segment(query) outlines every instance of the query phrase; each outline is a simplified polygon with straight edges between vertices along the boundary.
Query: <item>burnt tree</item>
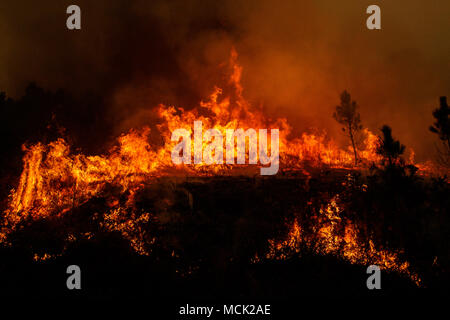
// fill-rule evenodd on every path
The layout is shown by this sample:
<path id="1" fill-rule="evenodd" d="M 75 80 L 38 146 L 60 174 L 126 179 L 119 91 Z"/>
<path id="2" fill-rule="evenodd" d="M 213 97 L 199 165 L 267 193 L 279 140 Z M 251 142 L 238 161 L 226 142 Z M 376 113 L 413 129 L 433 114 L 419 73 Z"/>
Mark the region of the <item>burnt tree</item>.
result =
<path id="1" fill-rule="evenodd" d="M 341 101 L 340 105 L 336 106 L 336 110 L 333 114 L 333 118 L 339 123 L 343 125 L 342 130 L 347 133 L 347 134 L 350 139 L 352 146 L 354 152 L 355 164 L 356 165 L 358 161 L 357 149 L 356 144 L 356 135 L 360 132 L 362 128 L 360 116 L 359 112 L 357 112 L 358 107 L 356 101 L 352 101 L 351 96 L 345 89 L 340 96 Z"/>
<path id="2" fill-rule="evenodd" d="M 388 125 L 384 125 L 381 129 L 383 135 L 379 137 L 378 144 L 376 152 L 384 158 L 388 162 L 389 166 L 396 164 L 399 157 L 403 154 L 405 150 L 405 146 L 398 141 L 393 138 L 392 133 L 392 129 Z"/>
<path id="3" fill-rule="evenodd" d="M 438 154 L 438 161 L 442 164 L 446 165 L 450 165 L 450 121 L 449 117 L 450 113 L 450 109 L 447 103 L 446 97 L 442 96 L 440 99 L 440 107 L 433 111 L 433 117 L 436 119 L 433 125 L 429 127 L 430 131 L 437 134 L 442 143 L 442 147 L 437 146 Z"/>

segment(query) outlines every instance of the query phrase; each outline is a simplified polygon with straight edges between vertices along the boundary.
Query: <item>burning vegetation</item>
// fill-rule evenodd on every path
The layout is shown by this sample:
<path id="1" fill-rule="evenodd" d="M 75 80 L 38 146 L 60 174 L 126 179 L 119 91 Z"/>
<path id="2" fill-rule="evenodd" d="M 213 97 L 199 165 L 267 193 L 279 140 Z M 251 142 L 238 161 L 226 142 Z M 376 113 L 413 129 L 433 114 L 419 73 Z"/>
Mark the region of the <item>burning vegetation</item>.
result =
<path id="1" fill-rule="evenodd" d="M 73 150 L 67 139 L 62 138 L 49 142 L 23 145 L 23 169 L 16 187 L 11 190 L 1 219 L 0 240 L 3 246 L 14 248 L 21 234 L 33 230 L 32 235 L 45 236 L 48 240 L 42 243 L 34 238 L 26 245 L 35 261 L 51 260 L 62 256 L 78 242 L 89 241 L 105 233 L 117 233 L 137 255 L 150 256 L 170 252 L 171 259 L 176 259 L 176 273 L 186 278 L 198 272 L 206 258 L 190 253 L 192 243 L 174 230 L 190 224 L 212 223 L 223 237 L 229 237 L 220 225 L 231 219 L 209 205 L 208 215 L 201 209 L 210 194 L 197 191 L 208 185 L 219 193 L 229 194 L 239 183 L 250 184 L 250 189 L 267 188 L 276 193 L 288 187 L 284 198 L 256 192 L 249 201 L 262 202 L 268 207 L 259 216 L 256 209 L 234 220 L 233 228 L 248 230 L 246 224 L 261 218 L 272 226 L 256 224 L 251 228 L 261 232 L 261 236 L 248 235 L 259 239 L 256 246 L 247 246 L 245 236 L 237 235 L 231 246 L 222 252 L 220 265 L 243 259 L 253 264 L 300 259 L 307 254 L 335 257 L 351 264 L 365 266 L 375 264 L 386 270 L 406 277 L 417 286 L 425 285 L 421 273 L 434 273 L 448 270 L 448 256 L 443 254 L 443 248 L 432 245 L 440 236 L 434 233 L 423 245 L 411 240 L 409 233 L 416 232 L 429 236 L 438 220 L 448 227 L 448 218 L 441 214 L 448 206 L 448 184 L 442 168 L 430 163 L 414 164 L 413 151 L 407 164 L 401 157 L 406 148 L 393 138 L 390 127 L 383 127 L 381 136 L 377 136 L 362 126 L 356 104 L 345 91 L 334 117 L 345 129 L 351 142 L 347 148 L 341 148 L 324 134 L 303 133 L 300 137 L 292 137 L 291 127 L 285 118 L 270 119 L 244 99 L 240 81 L 242 69 L 237 63 L 237 54 L 233 50 L 230 60 L 230 86 L 234 90 L 227 96 L 221 88 L 215 87 L 210 97 L 196 108 L 187 111 L 180 107 L 160 105 L 157 109 L 159 121 L 156 133 L 162 137 L 162 143 L 150 143 L 150 129 L 146 127 L 122 134 L 109 152 L 101 155 L 87 155 Z M 177 142 L 170 138 L 175 129 L 185 129 L 193 136 L 193 121 L 202 121 L 205 129 L 216 129 L 225 136 L 226 129 L 257 128 L 279 129 L 279 173 L 273 177 L 259 177 L 260 165 L 249 164 L 249 142 L 234 144 L 233 158 L 246 153 L 245 164 L 214 163 L 215 153 L 206 162 L 174 165 L 170 155 Z M 426 220 L 428 231 L 407 229 L 408 236 L 402 237 L 402 220 L 414 229 Z M 418 261 L 411 252 L 423 252 L 423 247 L 435 247 L 430 257 Z M 232 195 L 231 200 L 219 197 L 215 207 L 226 206 L 225 202 L 238 200 Z M 201 147 L 204 151 L 211 142 L 203 141 Z M 288 186 L 278 190 L 280 183 Z M 409 197 L 416 197 L 408 205 Z M 430 198 L 437 202 L 430 206 Z M 206 244 L 199 241 L 196 246 Z"/>

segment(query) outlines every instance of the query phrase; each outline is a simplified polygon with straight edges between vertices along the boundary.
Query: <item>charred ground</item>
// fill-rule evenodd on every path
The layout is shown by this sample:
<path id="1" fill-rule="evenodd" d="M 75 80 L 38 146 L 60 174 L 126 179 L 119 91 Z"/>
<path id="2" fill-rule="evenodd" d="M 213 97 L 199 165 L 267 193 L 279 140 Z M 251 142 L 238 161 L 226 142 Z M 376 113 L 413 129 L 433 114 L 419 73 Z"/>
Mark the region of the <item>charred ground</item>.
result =
<path id="1" fill-rule="evenodd" d="M 16 295 L 79 295 L 94 298 L 122 297 L 187 298 L 209 299 L 218 298 L 294 298 L 299 295 L 370 294 L 365 285 L 365 266 L 352 264 L 338 255 L 317 253 L 313 247 L 304 245 L 300 252 L 283 259 L 263 259 L 256 263 L 252 261 L 255 255 L 264 256 L 268 249 L 268 239 L 284 239 L 288 231 L 288 226 L 295 218 L 300 219 L 307 230 L 313 233 L 314 226 L 308 224 L 308 218 L 334 194 L 341 193 L 346 209 L 341 215 L 356 222 L 362 232 L 361 236 L 376 240 L 376 247 L 402 250 L 401 258 L 408 261 L 423 280 L 421 286 L 445 292 L 448 282 L 448 241 L 449 223 L 446 209 L 448 205 L 448 187 L 437 182 L 409 181 L 410 185 L 392 186 L 382 184 L 373 176 L 369 178 L 368 191 L 362 192 L 341 183 L 352 173 L 332 170 L 318 170 L 312 178 L 300 177 L 264 178 L 232 177 L 177 179 L 166 178 L 146 186 L 137 196 L 137 204 L 142 210 L 156 213 L 150 220 L 142 224 L 151 251 L 148 256 L 137 254 L 121 231 L 106 232 L 102 225 L 105 218 L 100 214 L 108 208 L 108 202 L 112 195 L 120 199 L 120 191 L 107 188 L 97 197 L 63 215 L 56 215 L 37 222 L 26 222 L 9 237 L 13 247 L 2 246 L 1 270 L 4 293 Z M 417 286 L 407 276 L 391 271 L 385 271 L 382 280 L 384 294 L 407 290 L 418 292 Z M 82 291 L 78 293 L 69 292 L 65 286 L 65 268 L 71 264 L 78 264 L 83 272 Z M 34 261 L 35 253 L 59 255 L 47 261 Z M 75 235 L 79 240 L 67 244 L 67 234 Z"/>

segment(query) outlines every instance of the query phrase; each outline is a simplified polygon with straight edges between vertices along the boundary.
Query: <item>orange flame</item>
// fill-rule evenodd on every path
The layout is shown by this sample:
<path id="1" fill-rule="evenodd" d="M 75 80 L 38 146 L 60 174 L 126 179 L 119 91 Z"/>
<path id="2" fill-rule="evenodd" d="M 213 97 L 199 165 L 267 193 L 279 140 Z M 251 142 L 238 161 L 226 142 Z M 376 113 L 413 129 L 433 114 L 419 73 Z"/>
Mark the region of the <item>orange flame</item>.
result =
<path id="1" fill-rule="evenodd" d="M 102 191 L 108 185 L 113 185 L 128 193 L 126 207 L 133 207 L 135 192 L 157 177 L 180 174 L 187 175 L 217 175 L 232 174 L 235 167 L 245 169 L 250 174 L 255 165 L 200 164 L 184 165 L 174 165 L 171 160 L 171 151 L 176 143 L 171 140 L 171 134 L 175 129 L 184 128 L 192 133 L 192 125 L 195 120 L 201 120 L 205 128 L 215 128 L 224 134 L 226 129 L 277 128 L 280 132 L 280 174 L 294 170 L 303 170 L 305 162 L 333 167 L 353 168 L 354 162 L 351 150 L 342 150 L 324 134 L 318 135 L 305 133 L 299 138 L 290 139 L 291 128 L 285 118 L 272 120 L 265 117 L 261 110 L 254 108 L 242 96 L 243 89 L 240 83 L 242 69 L 237 63 L 237 54 L 233 49 L 230 60 L 231 70 L 230 84 L 234 89 L 233 96 L 223 96 L 223 90 L 217 87 L 213 91 L 208 100 L 200 102 L 199 107 L 188 111 L 182 108 L 160 105 L 157 112 L 162 122 L 157 127 L 163 139 L 163 146 L 159 147 L 150 144 L 148 137 L 151 129 L 132 130 L 118 138 L 117 145 L 104 155 L 90 156 L 72 153 L 69 144 L 63 139 L 59 139 L 46 145 L 39 143 L 29 146 L 24 146 L 23 170 L 17 188 L 11 191 L 3 225 L 0 230 L 0 241 L 6 241 L 8 234 L 14 230 L 18 224 L 27 219 L 37 220 L 54 215 L 59 215 L 81 205 Z M 328 217 L 330 224 L 322 224 L 316 235 L 324 245 L 325 252 L 335 252 L 340 243 L 344 243 L 344 256 L 352 262 L 361 262 L 362 257 L 380 258 L 386 267 L 393 265 L 401 270 L 406 270 L 407 266 L 398 264 L 395 257 L 384 252 L 375 252 L 361 248 L 355 238 L 355 231 L 347 221 L 346 236 L 342 239 L 335 238 L 331 221 L 339 218 L 334 212 L 335 208 L 333 203 L 323 211 L 323 215 Z M 110 211 L 104 213 L 105 217 L 104 228 L 121 232 L 130 242 L 135 250 L 141 254 L 149 254 L 144 242 L 152 241 L 150 237 L 142 237 L 142 230 L 136 230 L 137 223 L 130 220 L 123 221 L 121 217 L 121 208 L 112 202 Z M 375 162 L 379 159 L 375 152 L 377 137 L 366 129 L 365 150 L 360 151 L 361 164 Z M 287 244 L 273 244 L 274 248 L 281 245 L 288 245 L 294 248 L 297 241 L 313 241 L 304 237 L 298 224 L 294 223 Z M 146 215 L 138 219 L 148 220 L 150 216 Z M 239 151 L 236 144 L 234 155 Z M 203 143 L 204 149 L 208 143 Z"/>
<path id="2" fill-rule="evenodd" d="M 411 271 L 408 261 L 402 261 L 399 257 L 402 252 L 394 252 L 386 250 L 377 250 L 372 240 L 368 240 L 368 244 L 363 243 L 359 238 L 357 228 L 350 220 L 341 217 L 341 209 L 338 204 L 339 196 L 335 196 L 331 200 L 325 207 L 319 210 L 319 214 L 311 217 L 314 227 L 315 232 L 311 233 L 305 231 L 296 219 L 290 226 L 288 234 L 286 238 L 279 241 L 269 240 L 269 249 L 265 258 L 270 259 L 284 260 L 295 254 L 301 254 L 301 247 L 305 246 L 314 252 L 319 254 L 339 256 L 353 264 L 358 264 L 367 266 L 373 264 L 378 266 L 382 269 L 394 271 L 407 276 L 419 287 L 422 281 L 416 272 Z M 261 260 L 257 256 L 253 261 L 257 262 Z"/>

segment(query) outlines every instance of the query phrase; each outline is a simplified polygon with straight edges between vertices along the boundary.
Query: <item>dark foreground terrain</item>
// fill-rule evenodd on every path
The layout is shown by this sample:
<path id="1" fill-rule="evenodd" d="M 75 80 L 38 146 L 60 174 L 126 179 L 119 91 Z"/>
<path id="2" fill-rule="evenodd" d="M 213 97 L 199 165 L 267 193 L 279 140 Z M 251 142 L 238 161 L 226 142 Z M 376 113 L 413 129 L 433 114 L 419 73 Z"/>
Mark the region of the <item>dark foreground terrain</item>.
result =
<path id="1" fill-rule="evenodd" d="M 125 232 L 105 230 L 102 225 L 109 198 L 114 195 L 120 199 L 120 191 L 106 188 L 101 195 L 64 214 L 33 222 L 26 222 L 8 237 L 12 246 L 3 245 L 0 249 L 0 279 L 2 296 L 55 297 L 85 297 L 93 299 L 126 298 L 150 298 L 158 300 L 174 299 L 178 301 L 234 299 L 281 299 L 315 295 L 338 296 L 384 295 L 437 293 L 448 294 L 449 276 L 449 246 L 448 185 L 438 180 L 425 181 L 421 178 L 404 176 L 386 185 L 386 177 L 380 173 L 364 177 L 357 173 L 343 170 L 318 170 L 311 178 L 303 175 L 265 178 L 236 177 L 160 179 L 144 187 L 137 196 L 135 212 L 152 212 L 150 220 Z M 282 260 L 264 258 L 255 263 L 254 256 L 264 257 L 267 252 L 269 239 L 285 239 L 291 222 L 296 218 L 307 223 L 308 217 L 337 193 L 341 195 L 342 218 L 350 219 L 358 226 L 363 242 L 371 238 L 376 247 L 402 251 L 401 256 L 422 279 L 420 288 L 406 276 L 393 271 L 382 271 L 382 289 L 375 293 L 366 288 L 366 265 L 352 264 L 337 254 L 319 254 L 308 246 Z M 82 274 L 82 290 L 68 290 L 66 286 L 66 268 L 72 264 L 80 266 Z M 149 255 L 138 254 L 129 243 L 134 236 L 142 239 Z M 34 256 L 53 255 L 48 259 L 37 262 Z M 75 235 L 77 240 L 67 243 L 67 234 Z"/>

